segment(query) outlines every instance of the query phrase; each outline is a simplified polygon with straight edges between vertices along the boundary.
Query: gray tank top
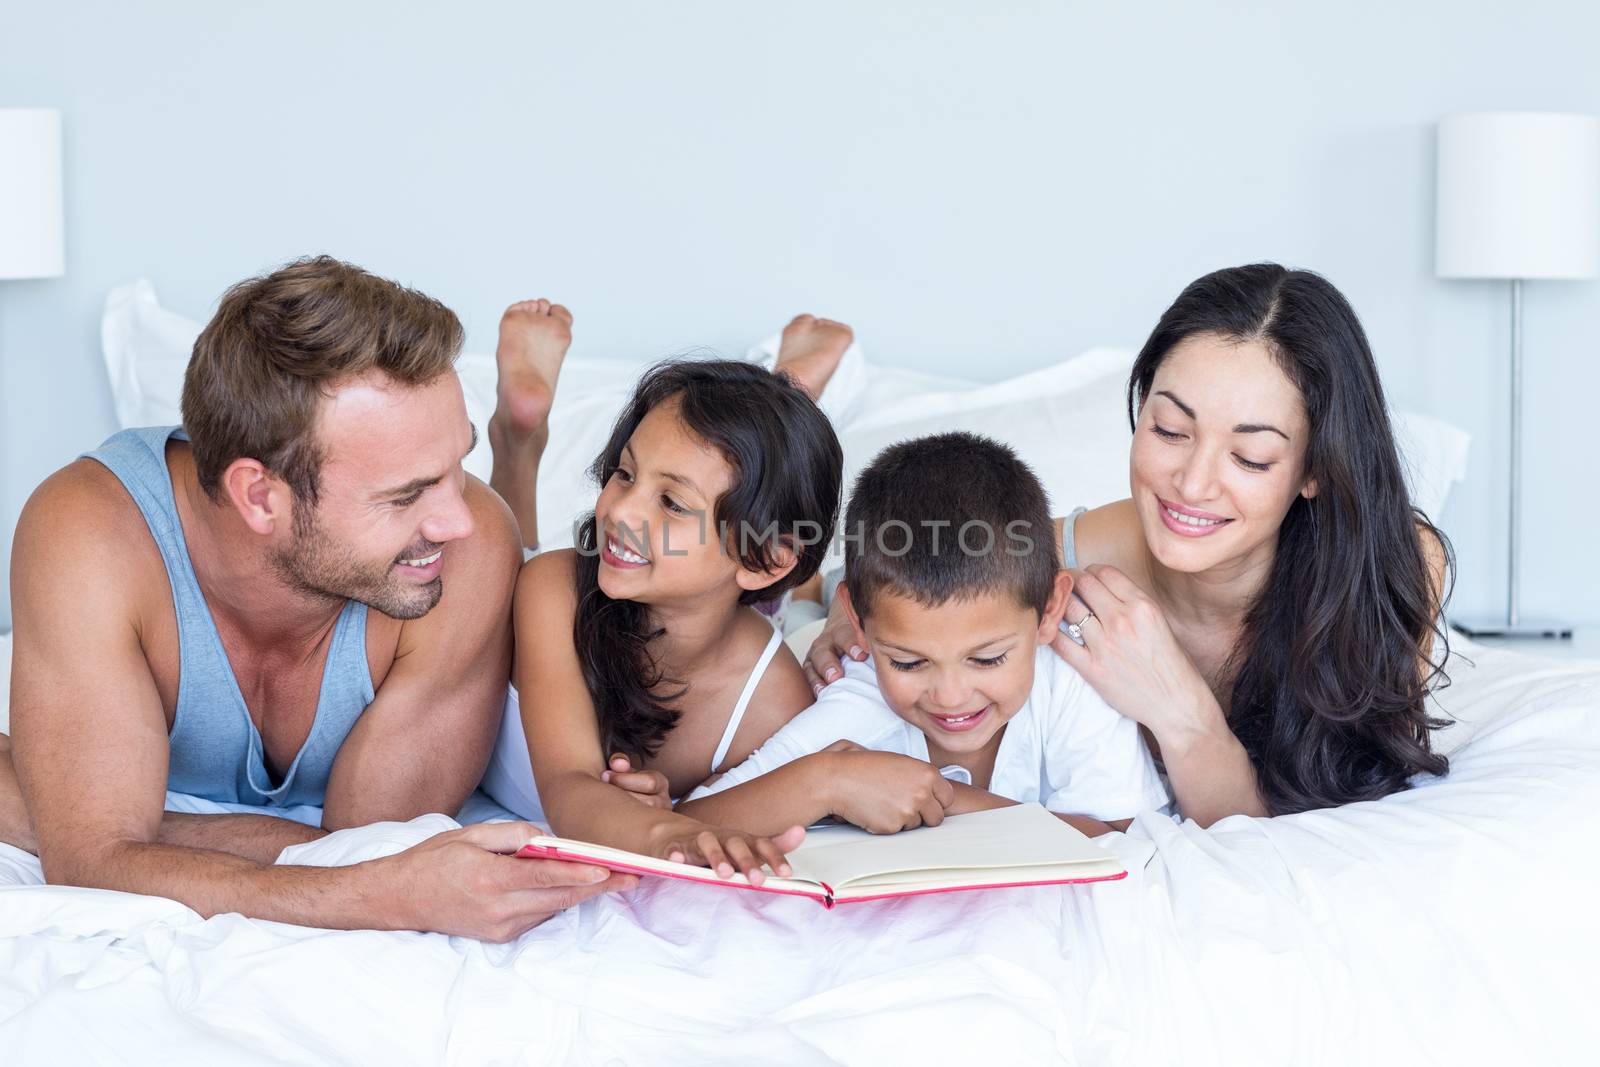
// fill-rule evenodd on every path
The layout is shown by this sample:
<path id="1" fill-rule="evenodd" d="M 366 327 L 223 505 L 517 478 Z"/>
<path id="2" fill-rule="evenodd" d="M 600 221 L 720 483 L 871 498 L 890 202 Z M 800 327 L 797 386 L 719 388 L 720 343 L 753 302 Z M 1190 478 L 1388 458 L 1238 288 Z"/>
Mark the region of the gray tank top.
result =
<path id="1" fill-rule="evenodd" d="M 169 438 L 188 439 L 178 426 L 122 430 L 86 456 L 103 464 L 123 483 L 142 513 L 164 561 L 172 591 L 179 635 L 180 673 L 176 715 L 169 736 L 170 755 L 168 789 L 219 802 L 274 807 L 323 804 L 332 762 L 355 722 L 374 698 L 365 645 L 367 605 L 349 601 L 338 616 L 327 657 L 315 718 L 307 738 L 281 782 L 274 787 L 265 764 L 262 738 L 252 721 L 191 563 L 164 454 Z"/>
<path id="2" fill-rule="evenodd" d="M 1075 540 L 1075 525 L 1078 517 L 1085 513 L 1087 509 L 1083 507 L 1078 507 L 1068 514 L 1063 522 L 1062 549 L 1062 566 L 1067 569 L 1077 569 L 1079 566 L 1076 555 Z"/>

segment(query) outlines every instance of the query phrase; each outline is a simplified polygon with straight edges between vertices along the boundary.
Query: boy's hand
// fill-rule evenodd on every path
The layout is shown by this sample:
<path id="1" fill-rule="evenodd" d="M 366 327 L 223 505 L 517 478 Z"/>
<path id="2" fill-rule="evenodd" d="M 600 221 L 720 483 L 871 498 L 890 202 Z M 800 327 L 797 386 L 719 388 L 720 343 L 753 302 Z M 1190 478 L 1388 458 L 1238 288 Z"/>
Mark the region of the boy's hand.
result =
<path id="1" fill-rule="evenodd" d="M 779 877 L 790 877 L 792 870 L 784 853 L 798 847 L 804 839 L 805 828 L 796 826 L 770 838 L 708 825 L 683 817 L 668 835 L 661 838 L 654 851 L 655 856 L 674 862 L 702 865 L 710 868 L 721 878 L 730 878 L 737 872 L 743 874 L 752 885 L 759 886 L 765 880 L 764 863 Z"/>
<path id="2" fill-rule="evenodd" d="M 621 789 L 646 806 L 668 811 L 674 810 L 667 779 L 660 772 L 646 770 L 634 771 L 627 755 L 615 754 L 610 757 L 608 769 L 601 774 L 601 780 Z"/>
<path id="3" fill-rule="evenodd" d="M 823 750 L 832 764 L 826 777 L 832 794 L 829 801 L 832 814 L 872 833 L 892 833 L 924 825 L 939 826 L 956 797 L 953 785 L 930 763 L 900 754 L 867 750 L 852 742 L 841 739 Z"/>

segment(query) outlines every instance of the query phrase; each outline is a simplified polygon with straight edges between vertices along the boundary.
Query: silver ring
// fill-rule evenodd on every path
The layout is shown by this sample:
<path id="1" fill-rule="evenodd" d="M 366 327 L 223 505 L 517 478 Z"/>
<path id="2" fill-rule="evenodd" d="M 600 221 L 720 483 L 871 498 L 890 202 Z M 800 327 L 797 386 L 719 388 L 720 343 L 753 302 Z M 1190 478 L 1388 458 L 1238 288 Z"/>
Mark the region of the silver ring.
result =
<path id="1" fill-rule="evenodd" d="M 1081 619 L 1075 623 L 1066 623 L 1066 632 L 1071 639 L 1077 644 L 1082 645 L 1085 643 L 1081 627 L 1091 619 L 1097 617 L 1091 610 Z"/>

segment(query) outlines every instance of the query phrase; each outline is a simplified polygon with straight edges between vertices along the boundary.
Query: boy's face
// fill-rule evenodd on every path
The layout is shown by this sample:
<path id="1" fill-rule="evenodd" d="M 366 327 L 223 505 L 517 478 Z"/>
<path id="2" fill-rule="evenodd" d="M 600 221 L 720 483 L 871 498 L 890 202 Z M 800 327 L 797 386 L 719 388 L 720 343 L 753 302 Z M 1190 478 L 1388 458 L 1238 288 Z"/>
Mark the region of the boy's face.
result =
<path id="1" fill-rule="evenodd" d="M 1027 702 L 1033 682 L 1036 647 L 1053 639 L 1071 587 L 1071 577 L 1061 571 L 1044 616 L 1003 591 L 928 607 L 906 596 L 885 592 L 875 596 L 869 616 L 861 621 L 848 599 L 848 590 L 841 587 L 859 641 L 872 655 L 881 693 L 894 712 L 923 732 L 935 759 L 972 757 L 996 745 L 1002 728 Z"/>

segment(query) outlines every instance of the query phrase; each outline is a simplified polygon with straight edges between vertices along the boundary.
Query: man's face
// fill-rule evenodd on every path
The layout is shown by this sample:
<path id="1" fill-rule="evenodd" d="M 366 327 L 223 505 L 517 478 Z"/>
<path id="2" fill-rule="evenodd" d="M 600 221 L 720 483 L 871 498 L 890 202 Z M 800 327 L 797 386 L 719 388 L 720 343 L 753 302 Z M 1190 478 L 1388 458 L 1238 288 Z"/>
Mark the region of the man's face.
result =
<path id="1" fill-rule="evenodd" d="M 463 496 L 466 475 L 461 465 L 477 436 L 467 418 L 459 378 L 452 371 L 423 386 L 404 386 L 378 374 L 365 375 L 338 386 L 320 406 L 315 432 L 323 456 L 317 505 L 296 500 L 294 523 L 286 541 L 274 551 L 274 562 L 283 578 L 308 593 L 361 602 L 397 619 L 415 619 L 429 612 L 441 599 L 448 543 L 471 535 L 473 522 Z"/>

